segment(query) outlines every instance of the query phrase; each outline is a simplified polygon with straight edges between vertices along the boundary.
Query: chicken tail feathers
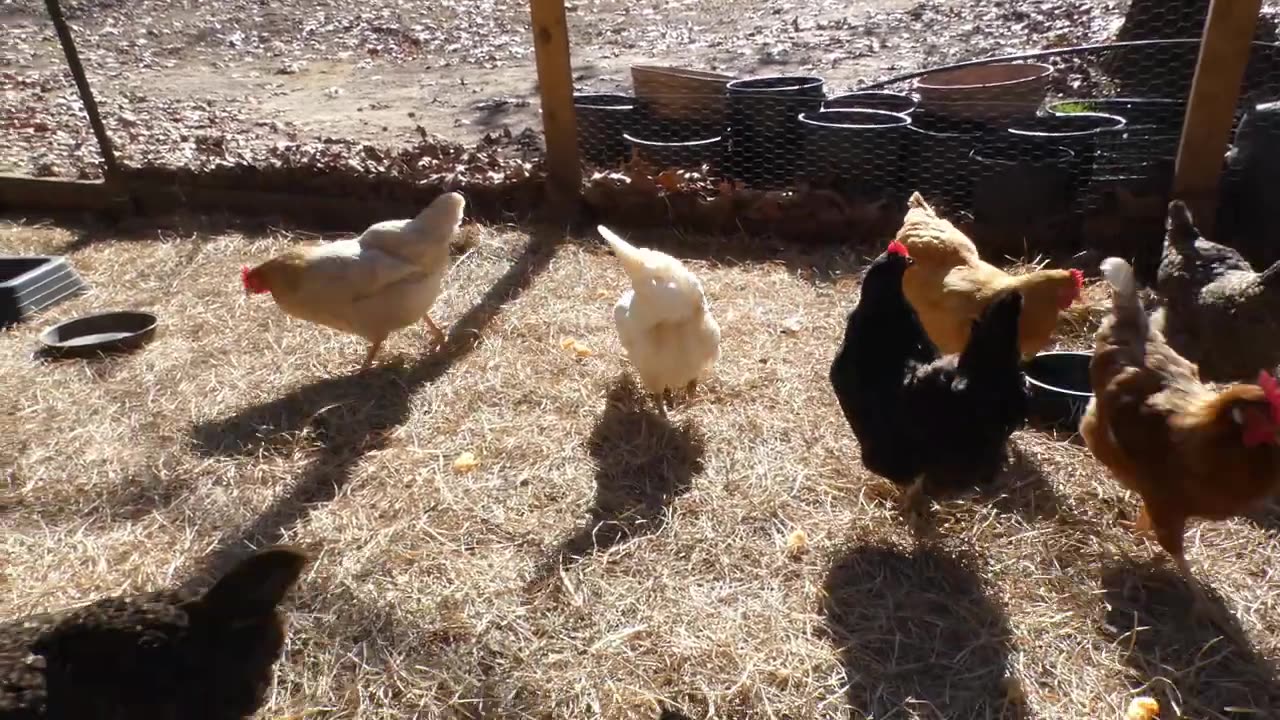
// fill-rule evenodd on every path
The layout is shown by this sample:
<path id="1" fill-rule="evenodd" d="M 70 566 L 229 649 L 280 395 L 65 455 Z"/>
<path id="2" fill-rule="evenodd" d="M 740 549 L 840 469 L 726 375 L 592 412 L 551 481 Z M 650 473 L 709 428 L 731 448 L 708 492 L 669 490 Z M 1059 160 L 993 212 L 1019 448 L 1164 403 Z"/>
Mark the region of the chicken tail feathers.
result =
<path id="1" fill-rule="evenodd" d="M 1199 232 L 1195 226 L 1191 212 L 1185 203 L 1180 200 L 1174 200 L 1169 203 L 1166 225 L 1168 241 L 1176 248 L 1188 248 L 1193 247 L 1196 240 L 1199 236 Z"/>
<path id="2" fill-rule="evenodd" d="M 466 203 L 464 197 L 458 192 L 448 192 L 437 197 L 433 201 L 405 226 L 405 231 L 412 233 L 426 233 L 447 230 L 450 234 L 459 227 L 463 218 Z"/>
<path id="3" fill-rule="evenodd" d="M 629 243 L 605 226 L 600 225 L 596 228 L 600 234 L 606 241 L 624 269 L 630 277 L 635 278 L 644 277 L 646 265 L 646 251 Z"/>
<path id="4" fill-rule="evenodd" d="M 1016 373 L 1020 362 L 1019 325 L 1023 303 L 1023 296 L 1018 290 L 1006 290 L 993 300 L 973 324 L 969 339 L 959 358 L 958 365 L 962 372 L 970 375 L 988 371 L 1001 372 L 1008 371 Z"/>
<path id="5" fill-rule="evenodd" d="M 1146 332 L 1148 321 L 1138 296 L 1136 282 L 1133 270 L 1129 263 L 1118 257 L 1108 257 L 1101 262 L 1101 270 L 1104 277 L 1112 287 L 1113 313 L 1117 319 L 1135 323 Z"/>

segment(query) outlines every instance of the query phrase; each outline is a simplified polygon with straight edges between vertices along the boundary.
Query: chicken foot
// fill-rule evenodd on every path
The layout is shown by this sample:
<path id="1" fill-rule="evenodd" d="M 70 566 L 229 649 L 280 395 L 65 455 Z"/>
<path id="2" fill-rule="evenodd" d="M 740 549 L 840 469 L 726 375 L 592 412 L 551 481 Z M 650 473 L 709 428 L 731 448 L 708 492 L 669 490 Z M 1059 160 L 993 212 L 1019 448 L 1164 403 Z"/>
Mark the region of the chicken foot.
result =
<path id="1" fill-rule="evenodd" d="M 444 331 L 433 322 L 429 315 L 424 315 L 424 321 L 427 326 L 428 331 L 431 335 L 432 341 L 434 347 L 440 347 L 444 345 L 447 339 Z"/>
<path id="2" fill-rule="evenodd" d="M 367 370 L 371 365 L 375 357 L 379 351 L 383 341 L 379 340 L 371 343 L 364 361 L 361 367 L 361 370 Z"/>
<path id="3" fill-rule="evenodd" d="M 910 517 L 914 519 L 919 517 L 923 509 L 924 495 L 923 488 L 925 475 L 921 474 L 916 477 L 908 488 L 901 494 L 900 499 L 902 511 Z"/>
<path id="4" fill-rule="evenodd" d="M 1172 558 L 1180 575 L 1191 591 L 1193 603 L 1191 616 L 1207 621 L 1222 631 L 1225 637 L 1242 649 L 1250 646 L 1227 609 L 1222 605 L 1211 601 L 1201 582 L 1197 579 L 1185 557 L 1184 540 L 1185 517 L 1171 514 L 1158 507 L 1153 508 L 1144 502 L 1134 526 L 1135 531 L 1140 535 L 1148 537 L 1154 535 L 1157 542 Z"/>

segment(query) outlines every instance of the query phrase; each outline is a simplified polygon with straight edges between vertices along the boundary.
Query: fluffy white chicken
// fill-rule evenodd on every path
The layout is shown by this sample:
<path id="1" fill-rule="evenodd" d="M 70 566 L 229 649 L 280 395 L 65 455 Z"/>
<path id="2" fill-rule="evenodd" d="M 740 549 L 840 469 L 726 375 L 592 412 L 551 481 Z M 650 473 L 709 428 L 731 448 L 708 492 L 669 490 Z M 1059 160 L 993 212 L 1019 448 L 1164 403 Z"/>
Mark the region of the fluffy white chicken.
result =
<path id="1" fill-rule="evenodd" d="M 383 221 L 370 226 L 357 238 L 291 249 L 253 268 L 242 268 L 242 282 L 247 294 L 270 293 L 280 308 L 292 316 L 365 338 L 370 345 L 363 367 L 368 368 L 388 335 L 423 318 L 436 346 L 444 343 L 445 335 L 428 314 L 442 290 L 449 263 L 450 243 L 463 218 L 465 200 L 459 193 L 442 194 L 413 219 Z"/>
<path id="2" fill-rule="evenodd" d="M 614 317 L 620 340 L 647 390 L 654 395 L 660 412 L 665 416 L 670 391 L 685 388 L 688 394 L 695 392 L 698 379 L 719 359 L 720 328 L 713 316 L 699 279 L 674 257 L 651 249 L 634 247 L 604 226 L 598 226 L 598 231 L 606 240 L 631 280 L 632 288 L 623 294 L 614 309 Z"/>

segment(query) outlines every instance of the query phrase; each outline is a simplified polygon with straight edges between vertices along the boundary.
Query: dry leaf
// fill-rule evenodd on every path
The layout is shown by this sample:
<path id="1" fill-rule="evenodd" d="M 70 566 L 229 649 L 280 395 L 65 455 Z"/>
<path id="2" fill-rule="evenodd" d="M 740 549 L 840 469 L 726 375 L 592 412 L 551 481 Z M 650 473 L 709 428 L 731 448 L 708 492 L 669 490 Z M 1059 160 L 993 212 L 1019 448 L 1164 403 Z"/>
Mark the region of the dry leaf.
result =
<path id="1" fill-rule="evenodd" d="M 803 555 L 809 550 L 809 543 L 807 533 L 802 529 L 795 529 L 788 535 L 786 543 L 786 551 L 789 556 L 796 557 Z"/>
<path id="2" fill-rule="evenodd" d="M 453 469 L 455 472 L 464 473 L 472 471 L 478 466 L 479 462 L 475 455 L 471 451 L 467 451 L 460 454 L 453 462 Z"/>
<path id="3" fill-rule="evenodd" d="M 561 347 L 574 353 L 577 357 L 582 358 L 588 357 L 594 354 L 594 351 L 587 345 L 572 338 L 564 338 L 561 342 Z"/>

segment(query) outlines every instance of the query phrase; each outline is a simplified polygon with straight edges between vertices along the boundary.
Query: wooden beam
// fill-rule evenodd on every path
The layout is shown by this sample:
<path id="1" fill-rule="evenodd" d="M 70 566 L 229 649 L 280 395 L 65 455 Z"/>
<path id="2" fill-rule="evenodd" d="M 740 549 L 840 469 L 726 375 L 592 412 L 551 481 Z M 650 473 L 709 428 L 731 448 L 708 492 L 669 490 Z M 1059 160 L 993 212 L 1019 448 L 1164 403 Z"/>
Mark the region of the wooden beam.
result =
<path id="1" fill-rule="evenodd" d="M 129 196 L 116 183 L 52 178 L 40 178 L 0 173 L 0 212 L 66 212 L 125 211 L 129 206 Z"/>
<path id="2" fill-rule="evenodd" d="M 573 81 L 566 14 L 563 0 L 530 0 L 530 5 L 536 65 L 541 99 L 542 118 L 547 152 L 548 175 L 552 186 L 563 200 L 576 199 L 581 193 L 581 173 L 573 95 Z"/>
<path id="3" fill-rule="evenodd" d="M 119 172 L 112 144 L 101 119 L 99 109 L 94 98 L 69 27 L 64 17 L 58 0 L 46 0 L 46 4 L 79 94 L 102 154 L 105 168 L 105 174 L 108 180 L 114 180 Z"/>
<path id="4" fill-rule="evenodd" d="M 1200 231 L 1212 237 L 1224 155 L 1231 141 L 1230 135 L 1234 112 L 1239 99 L 1262 0 L 1212 0 L 1203 33 L 1201 47 L 1187 108 L 1176 164 L 1173 194 L 1190 205 Z"/>

